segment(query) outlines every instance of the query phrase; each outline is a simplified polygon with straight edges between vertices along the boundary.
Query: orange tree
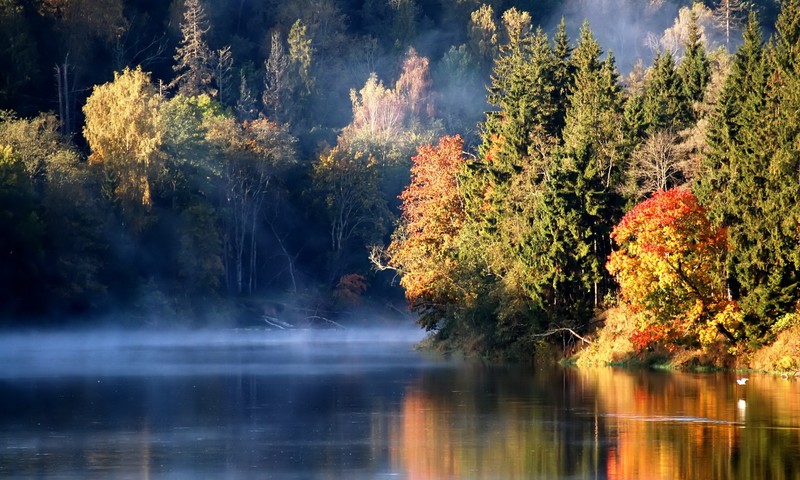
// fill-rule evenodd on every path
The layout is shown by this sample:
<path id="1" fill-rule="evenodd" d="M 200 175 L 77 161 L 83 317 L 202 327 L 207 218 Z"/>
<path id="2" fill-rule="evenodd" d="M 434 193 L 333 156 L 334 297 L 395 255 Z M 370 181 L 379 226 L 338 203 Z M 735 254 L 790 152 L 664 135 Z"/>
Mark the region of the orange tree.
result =
<path id="1" fill-rule="evenodd" d="M 456 258 L 457 240 L 464 218 L 463 202 L 458 187 L 458 176 L 465 162 L 462 150 L 463 142 L 460 136 L 441 137 L 437 146 L 428 145 L 419 147 L 411 168 L 411 182 L 399 197 L 402 201 L 400 222 L 387 251 L 390 265 L 401 273 L 401 282 L 411 307 L 421 315 L 420 323 L 428 329 L 435 328 L 443 315 L 442 309 L 456 304 L 457 284 L 454 278 L 458 267 Z"/>
<path id="2" fill-rule="evenodd" d="M 712 226 L 703 207 L 699 205 L 693 193 L 685 188 L 658 192 L 632 209 L 613 230 L 612 237 L 619 247 L 610 257 L 607 268 L 619 281 L 622 297 L 639 315 L 637 330 L 631 339 L 633 344 L 641 350 L 659 342 L 670 348 L 678 346 L 711 345 L 721 335 L 733 344 L 736 340 L 740 314 L 738 306 L 727 298 L 725 280 L 725 258 L 727 247 L 727 233 L 725 229 Z"/>

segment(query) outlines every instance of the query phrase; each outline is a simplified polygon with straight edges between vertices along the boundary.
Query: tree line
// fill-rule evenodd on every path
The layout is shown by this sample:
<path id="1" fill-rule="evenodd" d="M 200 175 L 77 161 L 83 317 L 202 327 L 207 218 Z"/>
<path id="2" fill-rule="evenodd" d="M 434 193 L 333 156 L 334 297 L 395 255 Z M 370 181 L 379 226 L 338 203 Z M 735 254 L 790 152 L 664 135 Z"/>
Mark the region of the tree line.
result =
<path id="1" fill-rule="evenodd" d="M 800 2 L 784 1 L 772 36 L 765 42 L 756 14 L 751 13 L 743 30 L 743 43 L 732 55 L 722 49 L 709 52 L 703 40 L 702 4 L 685 10 L 688 20 L 680 54 L 660 50 L 650 68 L 621 80 L 612 53 L 604 53 L 586 23 L 573 46 L 562 23 L 551 38 L 519 14 L 495 62 L 488 99 L 495 108 L 484 120 L 477 155 L 466 154 L 461 137 L 442 137 L 436 146 L 420 148 L 413 160 L 411 184 L 403 191 L 400 224 L 387 248 L 372 252 L 377 265 L 400 272 L 409 302 L 441 344 L 491 356 L 530 357 L 547 335 L 563 334 L 568 342 L 583 340 L 609 308 L 624 309 L 623 326 L 635 351 L 703 349 L 742 354 L 774 340 L 779 333 L 795 327 L 800 313 L 800 212 L 799 89 Z"/>
<path id="2" fill-rule="evenodd" d="M 369 262 L 395 269 L 423 326 L 483 352 L 528 352 L 543 333 L 558 327 L 585 332 L 594 313 L 619 297 L 620 273 L 610 274 L 605 264 L 615 245 L 614 227 L 632 207 L 658 190 L 690 185 L 717 226 L 731 220 L 710 202 L 731 208 L 742 203 L 711 195 L 721 189 L 702 186 L 725 169 L 710 165 L 713 151 L 732 151 L 730 132 L 711 135 L 735 110 L 720 114 L 719 105 L 744 96 L 727 91 L 737 64 L 750 35 L 761 38 L 759 27 L 747 27 L 743 46 L 732 56 L 725 47 L 743 26 L 744 5 L 729 1 L 683 7 L 671 28 L 650 38 L 656 55 L 650 67 L 640 63 L 622 77 L 611 54 L 604 54 L 587 23 L 572 42 L 564 21 L 549 35 L 535 25 L 548 22 L 562 2 L 543 2 L 530 12 L 515 8 L 512 2 L 331 1 L 207 3 L 196 0 L 163 2 L 103 0 L 7 0 L 0 5 L 0 31 L 9 42 L 0 55 L 5 73 L 0 80 L 2 171 L 2 314 L 12 323 L 22 316 L 107 313 L 115 311 L 161 312 L 199 323 L 231 299 L 259 298 L 279 292 L 305 296 L 333 308 L 366 293 L 391 295 L 392 274 L 374 273 Z M 749 325 L 763 325 L 767 314 L 743 300 L 758 288 L 726 271 L 726 300 L 735 301 Z M 789 295 L 769 315 L 791 312 L 791 286 Z M 765 110 L 753 106 L 752 123 Z M 45 48 L 48 39 L 59 39 L 55 48 Z"/>

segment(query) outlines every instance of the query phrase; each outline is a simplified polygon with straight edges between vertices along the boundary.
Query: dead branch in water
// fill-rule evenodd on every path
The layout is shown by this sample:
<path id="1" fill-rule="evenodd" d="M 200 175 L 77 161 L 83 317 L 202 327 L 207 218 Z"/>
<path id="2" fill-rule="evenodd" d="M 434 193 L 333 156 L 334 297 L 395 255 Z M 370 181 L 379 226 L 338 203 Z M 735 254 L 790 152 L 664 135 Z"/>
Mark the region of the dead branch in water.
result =
<path id="1" fill-rule="evenodd" d="M 543 333 L 531 335 L 534 337 L 544 337 L 556 334 L 565 331 L 571 334 L 575 337 L 584 342 L 588 344 L 593 344 L 593 342 L 584 337 L 580 335 L 570 328 L 564 327 L 560 327 L 562 328 L 557 328 Z"/>

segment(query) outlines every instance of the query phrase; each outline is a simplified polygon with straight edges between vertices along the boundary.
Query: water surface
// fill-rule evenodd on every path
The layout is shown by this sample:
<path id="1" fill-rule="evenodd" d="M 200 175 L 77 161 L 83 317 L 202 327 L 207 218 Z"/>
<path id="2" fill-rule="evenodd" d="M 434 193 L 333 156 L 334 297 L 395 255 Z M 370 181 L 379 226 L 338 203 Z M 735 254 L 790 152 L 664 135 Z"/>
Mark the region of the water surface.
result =
<path id="1" fill-rule="evenodd" d="M 0 478 L 99 478 L 454 479 L 600 478 L 629 479 L 800 479 L 800 380 L 753 375 L 745 387 L 738 386 L 731 375 L 491 366 L 426 357 L 411 348 L 423 335 L 414 328 L 348 331 L 246 331 L 147 333 L 31 333 L 0 336 Z"/>

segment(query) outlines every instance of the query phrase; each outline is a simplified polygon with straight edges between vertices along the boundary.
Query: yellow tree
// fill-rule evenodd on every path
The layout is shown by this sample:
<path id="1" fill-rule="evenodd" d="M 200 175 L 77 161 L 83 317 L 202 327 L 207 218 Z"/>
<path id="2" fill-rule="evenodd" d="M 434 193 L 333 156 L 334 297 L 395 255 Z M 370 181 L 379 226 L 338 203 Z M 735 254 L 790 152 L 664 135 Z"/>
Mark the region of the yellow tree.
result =
<path id="1" fill-rule="evenodd" d="M 738 326 L 739 309 L 735 302 L 728 300 L 725 285 L 725 257 L 727 249 L 727 230 L 712 225 L 690 190 L 673 189 L 666 191 L 659 191 L 626 214 L 610 235 L 620 247 L 610 257 L 608 269 L 619 281 L 623 300 L 641 314 L 643 321 L 631 341 L 640 349 L 659 342 L 668 345 L 701 343 L 709 346 L 720 333 L 730 342 L 735 342 L 734 333 Z"/>
<path id="2" fill-rule="evenodd" d="M 162 98 L 150 80 L 150 75 L 137 67 L 134 71 L 127 68 L 122 72 L 116 72 L 113 82 L 95 86 L 83 109 L 86 119 L 83 132 L 91 150 L 89 163 L 102 166 L 114 195 L 121 203 L 124 211 L 128 214 L 143 207 L 148 210 L 152 203 L 151 184 L 161 160 L 160 149 L 162 142 L 162 132 L 159 127 Z"/>

